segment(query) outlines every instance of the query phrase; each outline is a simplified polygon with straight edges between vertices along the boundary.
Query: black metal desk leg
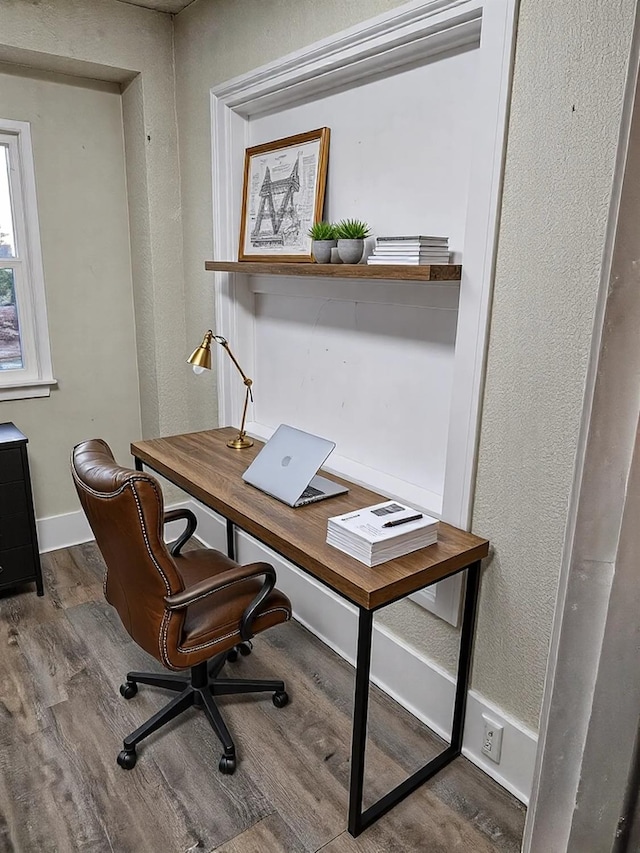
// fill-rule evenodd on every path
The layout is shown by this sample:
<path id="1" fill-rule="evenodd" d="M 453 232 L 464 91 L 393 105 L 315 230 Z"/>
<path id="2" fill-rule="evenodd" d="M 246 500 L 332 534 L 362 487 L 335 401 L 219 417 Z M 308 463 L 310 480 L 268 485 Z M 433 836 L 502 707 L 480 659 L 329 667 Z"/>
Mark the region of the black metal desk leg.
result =
<path id="1" fill-rule="evenodd" d="M 362 804 L 364 777 L 365 748 L 366 746 L 372 635 L 373 611 L 360 608 L 358 633 L 354 699 L 349 802 L 348 829 L 352 836 L 357 836 L 361 832 Z"/>
<path id="2" fill-rule="evenodd" d="M 461 633 L 457 680 L 452 728 L 451 745 L 459 756 L 461 752 L 470 673 L 480 577 L 481 562 L 477 561 L 468 567 L 464 607 L 464 612 Z"/>
<path id="3" fill-rule="evenodd" d="M 234 526 L 233 522 L 228 519 L 226 521 L 227 549 L 227 555 L 230 559 L 235 560 L 235 545 Z"/>
<path id="4" fill-rule="evenodd" d="M 135 468 L 138 472 L 143 470 L 143 464 L 141 460 L 137 457 L 134 457 Z"/>

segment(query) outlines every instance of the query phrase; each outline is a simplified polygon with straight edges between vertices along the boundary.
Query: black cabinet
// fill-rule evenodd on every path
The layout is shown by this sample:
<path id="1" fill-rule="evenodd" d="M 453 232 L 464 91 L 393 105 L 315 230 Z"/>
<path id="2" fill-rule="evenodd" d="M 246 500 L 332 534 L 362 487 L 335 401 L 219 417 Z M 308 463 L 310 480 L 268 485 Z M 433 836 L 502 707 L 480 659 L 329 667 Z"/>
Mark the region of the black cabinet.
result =
<path id="1" fill-rule="evenodd" d="M 35 581 L 38 595 L 43 595 L 43 585 L 32 496 L 27 449 L 28 439 L 11 423 L 0 424 L 0 589 Z"/>

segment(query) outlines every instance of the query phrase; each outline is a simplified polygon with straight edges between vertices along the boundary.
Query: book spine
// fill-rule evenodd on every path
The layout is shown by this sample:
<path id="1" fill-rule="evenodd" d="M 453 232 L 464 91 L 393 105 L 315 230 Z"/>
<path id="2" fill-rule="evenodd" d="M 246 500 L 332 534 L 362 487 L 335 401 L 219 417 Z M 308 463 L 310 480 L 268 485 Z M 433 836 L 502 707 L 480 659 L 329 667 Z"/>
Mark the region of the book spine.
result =
<path id="1" fill-rule="evenodd" d="M 434 249 L 433 251 L 423 252 L 407 250 L 406 252 L 381 252 L 376 249 L 374 249 L 372 253 L 378 258 L 395 258 L 401 256 L 405 257 L 408 255 L 413 258 L 417 258 L 421 257 L 428 258 L 434 255 L 440 256 L 450 254 L 440 249 Z"/>
<path id="2" fill-rule="evenodd" d="M 373 250 L 378 254 L 397 254 L 438 253 L 449 252 L 449 246 L 413 246 L 409 245 L 403 246 L 397 246 L 389 247 L 376 245 Z"/>
<path id="3" fill-rule="evenodd" d="M 392 237 L 380 236 L 376 238 L 377 241 L 386 243 L 389 242 L 412 242 L 417 243 L 432 242 L 440 244 L 448 243 L 448 237 L 433 236 L 427 235 L 421 235 L 417 236 L 398 236 Z"/>
<path id="4" fill-rule="evenodd" d="M 390 266 L 397 265 L 446 265 L 449 263 L 448 259 L 438 260 L 417 260 L 411 259 L 387 261 L 386 260 L 368 259 L 367 263 L 370 265 L 386 265 Z"/>

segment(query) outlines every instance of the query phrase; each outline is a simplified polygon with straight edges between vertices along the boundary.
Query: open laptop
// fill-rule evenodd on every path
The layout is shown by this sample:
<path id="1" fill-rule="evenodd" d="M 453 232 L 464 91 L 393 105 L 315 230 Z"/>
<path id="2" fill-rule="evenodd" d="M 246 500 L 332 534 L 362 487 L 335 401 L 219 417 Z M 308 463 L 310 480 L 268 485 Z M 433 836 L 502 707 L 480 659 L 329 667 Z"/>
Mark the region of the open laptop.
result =
<path id="1" fill-rule="evenodd" d="M 281 424 L 244 473 L 241 479 L 294 508 L 347 492 L 347 488 L 315 474 L 335 447 L 335 443 L 287 425 Z"/>

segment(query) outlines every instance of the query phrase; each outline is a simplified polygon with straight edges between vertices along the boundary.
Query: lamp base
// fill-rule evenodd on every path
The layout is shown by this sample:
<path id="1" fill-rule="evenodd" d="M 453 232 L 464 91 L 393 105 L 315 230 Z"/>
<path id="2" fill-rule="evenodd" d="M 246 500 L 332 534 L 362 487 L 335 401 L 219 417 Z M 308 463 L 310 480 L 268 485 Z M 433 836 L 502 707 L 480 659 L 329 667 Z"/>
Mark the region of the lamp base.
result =
<path id="1" fill-rule="evenodd" d="M 235 449 L 245 449 L 253 446 L 254 442 L 245 436 L 240 435 L 235 438 L 228 441 L 227 443 L 227 447 Z"/>

